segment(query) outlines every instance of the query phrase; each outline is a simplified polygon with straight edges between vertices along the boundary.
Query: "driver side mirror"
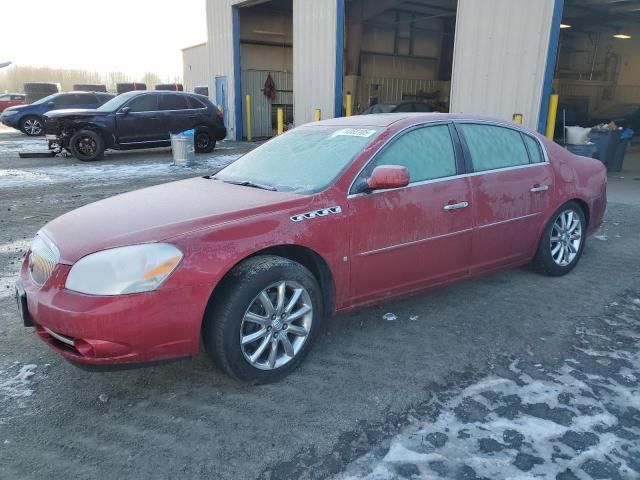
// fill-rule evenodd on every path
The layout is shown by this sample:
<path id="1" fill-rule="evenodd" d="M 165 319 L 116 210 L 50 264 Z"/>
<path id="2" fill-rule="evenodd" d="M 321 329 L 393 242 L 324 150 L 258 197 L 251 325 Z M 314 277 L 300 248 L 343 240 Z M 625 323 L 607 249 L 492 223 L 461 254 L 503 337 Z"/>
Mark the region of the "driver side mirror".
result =
<path id="1" fill-rule="evenodd" d="M 120 113 L 124 114 L 122 115 L 126 115 L 130 112 L 131 108 L 127 106 L 120 109 Z"/>
<path id="2" fill-rule="evenodd" d="M 408 170 L 406 167 L 398 165 L 381 165 L 376 167 L 375 167 L 371 175 L 367 180 L 367 188 L 370 190 L 374 190 L 398 188 L 404 187 L 408 185 L 410 181 L 410 175 Z"/>

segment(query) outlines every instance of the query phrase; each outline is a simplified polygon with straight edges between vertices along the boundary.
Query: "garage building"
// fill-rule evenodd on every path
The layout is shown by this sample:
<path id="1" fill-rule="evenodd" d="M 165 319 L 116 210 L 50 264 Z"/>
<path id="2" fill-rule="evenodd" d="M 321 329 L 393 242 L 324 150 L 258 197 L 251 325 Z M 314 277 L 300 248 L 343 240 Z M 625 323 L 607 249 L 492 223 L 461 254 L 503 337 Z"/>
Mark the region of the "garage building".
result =
<path id="1" fill-rule="evenodd" d="M 562 106 L 591 115 L 608 104 L 640 102 L 640 49 L 637 44 L 640 6 L 639 0 L 270 0 L 266 1 L 207 0 L 207 61 L 209 94 L 212 100 L 224 108 L 230 139 L 247 137 L 246 95 L 251 97 L 251 128 L 253 137 L 269 137 L 275 133 L 277 107 L 285 111 L 286 123 L 297 125 L 312 121 L 317 110 L 323 119 L 345 114 L 347 93 L 351 95 L 354 112 L 359 112 L 376 103 L 404 101 L 425 104 L 434 110 L 480 114 L 509 119 L 519 113 L 527 127 L 545 130 L 550 94 L 560 93 Z M 189 84 L 185 65 L 185 84 Z"/>

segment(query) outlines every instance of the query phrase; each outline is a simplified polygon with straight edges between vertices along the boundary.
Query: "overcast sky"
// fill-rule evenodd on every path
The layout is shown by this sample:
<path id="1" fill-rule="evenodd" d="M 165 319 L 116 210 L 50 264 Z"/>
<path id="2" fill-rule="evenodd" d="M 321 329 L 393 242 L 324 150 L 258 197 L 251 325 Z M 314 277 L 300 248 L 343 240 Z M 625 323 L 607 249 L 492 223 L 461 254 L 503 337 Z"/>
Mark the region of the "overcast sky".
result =
<path id="1" fill-rule="evenodd" d="M 182 75 L 181 48 L 206 41 L 205 0 L 32 0 L 26 1 L 2 0 L 2 39 L 0 43 L 0 61 L 12 61 L 16 64 L 88 69 L 102 72 L 121 71 L 137 75 L 150 71 L 166 76 Z"/>

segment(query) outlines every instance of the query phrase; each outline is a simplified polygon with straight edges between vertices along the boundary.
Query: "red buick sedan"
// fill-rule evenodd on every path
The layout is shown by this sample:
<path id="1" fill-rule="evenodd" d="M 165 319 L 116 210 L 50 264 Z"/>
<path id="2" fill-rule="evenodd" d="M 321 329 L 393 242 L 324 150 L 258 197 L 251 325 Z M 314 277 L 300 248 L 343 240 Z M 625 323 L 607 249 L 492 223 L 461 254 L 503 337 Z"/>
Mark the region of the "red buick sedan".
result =
<path id="1" fill-rule="evenodd" d="M 577 265 L 587 237 L 601 225 L 606 203 L 606 172 L 601 162 L 572 154 L 531 131 L 501 121 L 448 114 L 389 114 L 333 119 L 299 127 L 260 146 L 215 175 L 185 180 L 131 192 L 82 207 L 50 222 L 36 236 L 23 264 L 16 292 L 23 319 L 51 347 L 75 364 L 92 367 L 121 366 L 197 355 L 201 339 L 212 360 L 229 375 L 253 383 L 272 382 L 289 373 L 301 363 L 330 314 L 402 296 L 431 287 L 530 262 L 546 275 L 565 275 Z"/>

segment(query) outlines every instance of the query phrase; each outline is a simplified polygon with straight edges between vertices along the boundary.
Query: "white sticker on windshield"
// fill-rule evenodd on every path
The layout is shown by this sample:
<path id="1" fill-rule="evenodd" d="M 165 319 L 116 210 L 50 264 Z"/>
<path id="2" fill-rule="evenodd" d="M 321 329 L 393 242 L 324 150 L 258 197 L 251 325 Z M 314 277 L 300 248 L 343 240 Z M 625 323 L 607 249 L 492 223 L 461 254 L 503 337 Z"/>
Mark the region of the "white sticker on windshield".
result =
<path id="1" fill-rule="evenodd" d="M 334 138 L 340 136 L 349 136 L 362 137 L 366 138 L 371 136 L 376 133 L 376 130 L 355 128 L 347 128 L 336 131 L 332 134 L 330 138 Z"/>

